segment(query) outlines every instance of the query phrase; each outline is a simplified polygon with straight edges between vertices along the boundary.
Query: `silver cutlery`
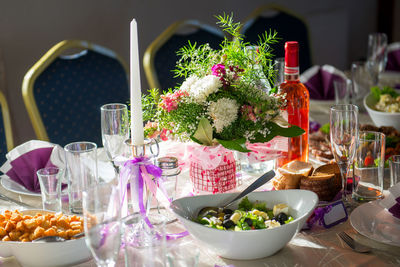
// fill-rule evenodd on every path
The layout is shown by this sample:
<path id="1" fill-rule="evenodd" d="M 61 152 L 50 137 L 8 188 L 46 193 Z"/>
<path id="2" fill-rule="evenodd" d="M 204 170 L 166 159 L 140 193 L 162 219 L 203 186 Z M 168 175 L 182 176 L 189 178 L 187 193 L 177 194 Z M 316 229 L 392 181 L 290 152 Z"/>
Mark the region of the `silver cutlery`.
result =
<path id="1" fill-rule="evenodd" d="M 342 232 L 338 233 L 338 235 L 350 248 L 357 252 L 362 253 L 367 253 L 371 251 L 371 248 L 367 246 L 361 244 L 356 241 L 346 233 L 345 232 Z"/>
<path id="2" fill-rule="evenodd" d="M 30 205 L 11 198 L 2 194 L 0 194 L 0 200 L 2 200 L 14 203 L 20 206 L 30 208 L 34 208 L 34 207 Z"/>
<path id="3" fill-rule="evenodd" d="M 34 240 L 31 241 L 33 242 L 62 242 L 66 241 L 66 239 L 58 236 L 43 236 L 45 237 L 41 237 Z M 81 232 L 81 233 L 73 235 L 71 238 L 73 239 L 74 238 L 78 239 L 79 238 L 85 236 L 85 232 Z"/>
<path id="4" fill-rule="evenodd" d="M 224 204 L 225 205 L 220 205 L 217 207 L 205 207 L 201 209 L 198 213 L 198 217 L 199 216 L 209 210 L 214 210 L 218 212 L 220 209 L 221 211 L 230 205 L 237 200 L 243 197 L 252 192 L 266 183 L 270 180 L 275 177 L 275 173 L 274 170 L 269 171 L 258 178 L 250 185 L 246 188 L 238 195 Z"/>

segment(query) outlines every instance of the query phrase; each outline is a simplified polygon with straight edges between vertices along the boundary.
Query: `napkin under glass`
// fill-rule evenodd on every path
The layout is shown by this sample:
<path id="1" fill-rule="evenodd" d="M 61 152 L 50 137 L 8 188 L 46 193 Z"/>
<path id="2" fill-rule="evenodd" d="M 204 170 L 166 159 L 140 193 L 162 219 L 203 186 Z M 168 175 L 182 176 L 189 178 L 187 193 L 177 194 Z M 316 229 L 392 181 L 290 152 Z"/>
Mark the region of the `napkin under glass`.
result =
<path id="1" fill-rule="evenodd" d="M 61 146 L 49 142 L 37 140 L 31 140 L 16 147 L 8 153 L 6 155 L 6 162 L 0 167 L 0 171 L 7 175 L 12 180 L 21 185 L 31 192 L 40 193 L 40 186 L 37 174 L 37 170 L 47 167 L 57 167 L 65 170 L 65 151 Z M 98 170 L 99 178 L 107 182 L 111 180 L 115 177 L 115 171 L 111 163 L 107 158 L 104 149 L 97 149 Z M 64 174 L 62 182 L 63 183 L 62 188 L 66 187 L 67 179 Z"/>
<path id="2" fill-rule="evenodd" d="M 395 217 L 400 219 L 400 183 L 398 183 L 388 189 L 389 193 L 386 197 L 379 202 L 379 206 L 380 205 L 386 209 Z"/>
<path id="3" fill-rule="evenodd" d="M 389 71 L 395 71 L 400 72 L 400 42 L 396 42 L 389 45 L 387 49 L 387 59 L 386 70 Z"/>
<path id="4" fill-rule="evenodd" d="M 334 67 L 330 65 L 325 65 L 321 66 L 317 65 L 312 67 L 307 70 L 300 76 L 300 80 L 307 88 L 310 94 L 310 99 L 321 100 L 334 100 L 335 97 L 334 82 L 338 80 L 342 81 L 346 81 L 346 75 L 341 71 Z"/>

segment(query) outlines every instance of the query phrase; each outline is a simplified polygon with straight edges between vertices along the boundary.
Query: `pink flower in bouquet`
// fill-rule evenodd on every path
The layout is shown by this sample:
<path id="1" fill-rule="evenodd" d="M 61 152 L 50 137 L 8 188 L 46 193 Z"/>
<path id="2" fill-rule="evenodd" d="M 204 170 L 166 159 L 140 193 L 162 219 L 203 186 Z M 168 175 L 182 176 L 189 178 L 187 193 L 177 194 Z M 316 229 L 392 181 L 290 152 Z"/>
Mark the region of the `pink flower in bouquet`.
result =
<path id="1" fill-rule="evenodd" d="M 256 116 L 253 110 L 253 107 L 249 105 L 243 105 L 241 109 L 241 111 L 244 116 L 247 120 L 250 120 L 254 122 L 257 120 Z"/>
<path id="2" fill-rule="evenodd" d="M 167 93 L 166 95 L 162 95 L 161 98 L 162 98 L 162 102 L 160 104 L 161 107 L 168 112 L 172 112 L 170 111 L 175 110 L 178 108 L 178 104 L 183 98 L 188 96 L 188 93 L 185 91 L 179 90 L 172 93 Z"/>
<path id="3" fill-rule="evenodd" d="M 217 64 L 212 67 L 212 74 L 218 77 L 220 77 L 226 74 L 225 65 L 221 64 Z"/>
<path id="4" fill-rule="evenodd" d="M 221 79 L 219 79 L 222 83 L 225 88 L 230 84 L 226 78 L 226 72 L 225 65 L 221 64 L 217 64 L 212 67 L 212 74 L 215 76 L 219 77 Z"/>
<path id="5" fill-rule="evenodd" d="M 155 122 L 148 121 L 144 127 L 144 131 L 146 132 L 146 136 L 148 136 L 148 138 L 152 138 L 153 139 L 157 137 L 161 132 L 158 129 L 158 124 Z"/>
<path id="6" fill-rule="evenodd" d="M 162 141 L 166 141 L 168 140 L 168 136 L 171 132 L 172 134 L 172 131 L 164 128 L 163 129 L 161 132 L 160 137 Z"/>

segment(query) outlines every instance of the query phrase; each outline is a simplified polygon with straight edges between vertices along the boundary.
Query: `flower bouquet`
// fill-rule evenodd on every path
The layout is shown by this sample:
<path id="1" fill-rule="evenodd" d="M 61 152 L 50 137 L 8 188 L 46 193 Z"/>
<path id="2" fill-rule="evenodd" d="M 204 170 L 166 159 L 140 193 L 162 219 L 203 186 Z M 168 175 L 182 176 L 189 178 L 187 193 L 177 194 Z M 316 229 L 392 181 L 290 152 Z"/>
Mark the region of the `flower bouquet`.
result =
<path id="1" fill-rule="evenodd" d="M 304 132 L 301 128 L 289 125 L 280 115 L 280 110 L 285 104 L 284 96 L 277 94 L 276 89 L 269 85 L 274 84 L 275 74 L 273 67 L 272 50 L 269 45 L 278 41 L 276 32 L 267 32 L 259 37 L 259 41 L 255 47 L 243 41 L 243 37 L 239 31 L 242 24 L 233 22 L 232 16 L 223 15 L 217 16 L 218 22 L 222 29 L 232 36 L 232 40 L 225 38 L 221 45 L 219 50 L 212 49 L 208 44 L 200 45 L 190 43 L 177 52 L 180 58 L 174 71 L 177 77 L 184 77 L 184 82 L 175 88 L 162 93 L 157 89 L 149 89 L 149 94 L 143 97 L 144 119 L 148 121 L 145 127 L 145 135 L 151 138 L 158 136 L 163 140 L 174 138 L 182 142 L 191 141 L 198 144 L 193 146 L 190 154 L 196 158 L 196 164 L 191 163 L 191 167 L 200 165 L 200 169 L 192 172 L 203 176 L 210 170 L 216 170 L 226 175 L 226 170 L 231 168 L 233 158 L 232 151 L 236 151 L 249 153 L 253 144 L 270 142 L 275 136 L 292 137 L 300 135 Z M 215 186 L 206 187 L 207 191 L 217 192 L 226 191 L 222 187 L 216 190 Z M 212 176 L 211 186 L 217 178 L 218 184 L 222 178 L 209 175 L 208 179 Z"/>

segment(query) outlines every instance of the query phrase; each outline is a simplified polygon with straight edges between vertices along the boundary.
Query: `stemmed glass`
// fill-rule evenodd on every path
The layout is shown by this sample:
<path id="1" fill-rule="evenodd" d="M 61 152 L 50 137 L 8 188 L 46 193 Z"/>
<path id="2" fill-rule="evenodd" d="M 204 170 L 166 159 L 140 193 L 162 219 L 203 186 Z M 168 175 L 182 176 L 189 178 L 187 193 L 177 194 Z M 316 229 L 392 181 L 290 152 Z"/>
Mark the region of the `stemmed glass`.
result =
<path id="1" fill-rule="evenodd" d="M 94 257 L 98 266 L 105 267 L 110 267 L 115 266 L 115 263 L 118 256 L 121 242 L 121 231 L 120 196 L 118 187 L 111 184 L 104 183 L 102 184 L 98 184 L 83 192 L 83 206 L 84 226 L 86 238 L 86 244 Z"/>
<path id="2" fill-rule="evenodd" d="M 368 69 L 372 77 L 374 85 L 377 85 L 379 80 L 379 75 L 384 69 L 386 64 L 387 58 L 387 37 L 385 33 L 373 33 L 368 35 L 368 44 L 367 65 Z"/>
<path id="3" fill-rule="evenodd" d="M 113 103 L 111 104 L 106 104 L 101 107 L 101 120 L 102 142 L 107 155 L 112 162 L 118 174 L 118 170 L 114 163 L 114 162 L 117 157 L 122 155 L 125 149 L 124 141 L 128 138 L 129 134 L 128 112 L 126 104 Z"/>
<path id="4" fill-rule="evenodd" d="M 348 207 L 350 203 L 350 199 L 347 199 L 347 179 L 350 167 L 353 163 L 357 147 L 359 126 L 358 121 L 358 109 L 357 105 L 347 104 L 335 105 L 330 108 L 330 134 L 331 148 L 335 158 L 336 163 L 339 165 L 342 177 L 342 200 Z"/>

